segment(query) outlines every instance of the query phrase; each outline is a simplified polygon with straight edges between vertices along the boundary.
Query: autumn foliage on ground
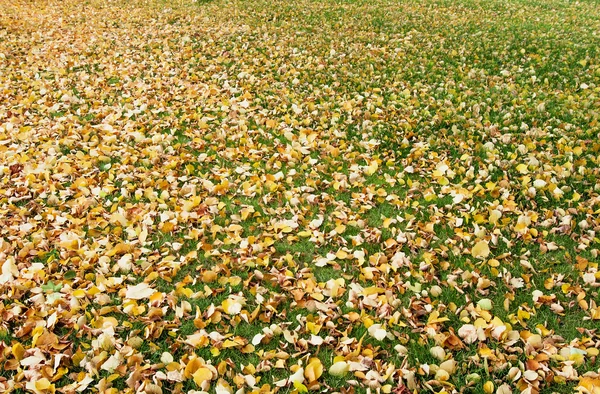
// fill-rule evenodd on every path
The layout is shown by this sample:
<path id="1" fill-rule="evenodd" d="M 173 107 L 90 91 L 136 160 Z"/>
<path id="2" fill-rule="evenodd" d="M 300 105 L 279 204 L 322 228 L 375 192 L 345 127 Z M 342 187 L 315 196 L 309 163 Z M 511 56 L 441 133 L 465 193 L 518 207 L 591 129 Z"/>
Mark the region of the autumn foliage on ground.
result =
<path id="1" fill-rule="evenodd" d="M 596 1 L 523 0 L 319 1 L 0 0 L 0 393 L 267 393 L 271 392 L 412 393 L 599 393 L 600 247 L 600 8 Z"/>

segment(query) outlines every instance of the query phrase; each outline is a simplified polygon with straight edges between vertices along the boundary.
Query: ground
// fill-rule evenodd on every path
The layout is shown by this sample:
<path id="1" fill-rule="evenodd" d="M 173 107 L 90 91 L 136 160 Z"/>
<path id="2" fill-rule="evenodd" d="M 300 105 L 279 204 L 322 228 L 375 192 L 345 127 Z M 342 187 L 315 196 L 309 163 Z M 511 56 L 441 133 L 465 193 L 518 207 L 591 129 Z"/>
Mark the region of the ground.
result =
<path id="1" fill-rule="evenodd" d="M 600 6 L 597 1 L 527 0 L 358 0 L 200 1 L 0 0 L 0 392 L 198 393 L 206 392 L 509 393 L 600 393 L 598 353 L 600 315 L 598 257 L 600 220 Z"/>

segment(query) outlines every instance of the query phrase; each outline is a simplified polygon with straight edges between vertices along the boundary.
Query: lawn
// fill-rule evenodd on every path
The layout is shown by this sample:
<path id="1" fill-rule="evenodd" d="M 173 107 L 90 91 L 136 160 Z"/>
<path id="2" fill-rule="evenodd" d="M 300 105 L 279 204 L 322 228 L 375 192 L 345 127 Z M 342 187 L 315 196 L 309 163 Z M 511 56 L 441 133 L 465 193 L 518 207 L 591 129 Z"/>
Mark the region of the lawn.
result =
<path id="1" fill-rule="evenodd" d="M 600 393 L 600 255 L 600 2 L 593 0 L 272 0 L 63 0 L 0 0 L 0 393 L 318 393 Z"/>

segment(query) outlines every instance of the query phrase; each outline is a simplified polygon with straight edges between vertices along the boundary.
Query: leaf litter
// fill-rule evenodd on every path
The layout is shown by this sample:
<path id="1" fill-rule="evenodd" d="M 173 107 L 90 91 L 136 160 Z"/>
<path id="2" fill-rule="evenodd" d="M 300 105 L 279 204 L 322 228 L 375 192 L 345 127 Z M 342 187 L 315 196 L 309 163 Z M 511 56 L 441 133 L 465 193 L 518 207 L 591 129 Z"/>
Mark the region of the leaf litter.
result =
<path id="1" fill-rule="evenodd" d="M 0 364 L 1 392 L 63 393 L 302 392 L 315 391 L 405 393 L 414 392 L 542 393 L 554 391 L 600 393 L 598 271 L 600 65 L 597 48 L 598 10 L 592 2 L 420 2 L 268 2 L 48 1 L 33 5 L 24 1 L 0 1 Z"/>

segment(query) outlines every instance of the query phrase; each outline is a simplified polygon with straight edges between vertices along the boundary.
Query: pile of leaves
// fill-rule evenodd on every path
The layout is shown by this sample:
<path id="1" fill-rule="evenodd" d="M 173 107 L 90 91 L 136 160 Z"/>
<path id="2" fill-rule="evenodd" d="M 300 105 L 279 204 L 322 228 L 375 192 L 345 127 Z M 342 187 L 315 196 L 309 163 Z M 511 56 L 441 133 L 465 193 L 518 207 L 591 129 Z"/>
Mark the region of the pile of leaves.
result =
<path id="1" fill-rule="evenodd" d="M 494 393 L 600 392 L 599 354 L 600 106 L 600 9 L 595 1 L 475 0 L 446 1 L 339 0 L 211 1 L 0 0 L 0 391 L 42 393 L 265 393 L 269 392 Z"/>

